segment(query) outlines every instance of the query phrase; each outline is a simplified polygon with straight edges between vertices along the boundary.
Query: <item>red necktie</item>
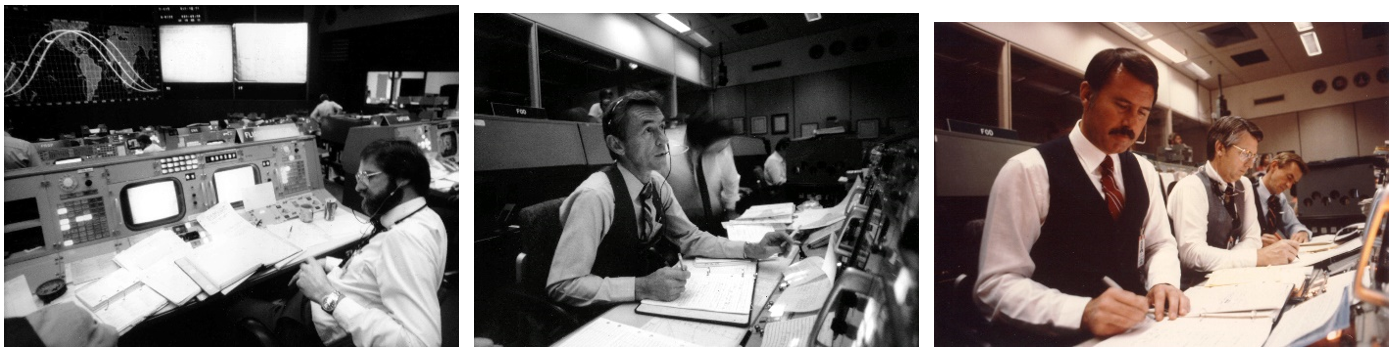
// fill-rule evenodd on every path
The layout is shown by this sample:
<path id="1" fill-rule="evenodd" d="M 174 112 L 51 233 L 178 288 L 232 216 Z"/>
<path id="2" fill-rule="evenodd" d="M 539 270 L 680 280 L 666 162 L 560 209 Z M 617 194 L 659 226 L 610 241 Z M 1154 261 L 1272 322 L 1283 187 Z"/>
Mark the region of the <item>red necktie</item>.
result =
<path id="1" fill-rule="evenodd" d="M 1124 196 L 1118 188 L 1113 176 L 1113 162 L 1107 155 L 1100 167 L 1101 175 L 1101 182 L 1105 198 L 1108 204 L 1109 210 L 1114 220 L 1118 219 L 1123 208 L 1124 200 Z"/>

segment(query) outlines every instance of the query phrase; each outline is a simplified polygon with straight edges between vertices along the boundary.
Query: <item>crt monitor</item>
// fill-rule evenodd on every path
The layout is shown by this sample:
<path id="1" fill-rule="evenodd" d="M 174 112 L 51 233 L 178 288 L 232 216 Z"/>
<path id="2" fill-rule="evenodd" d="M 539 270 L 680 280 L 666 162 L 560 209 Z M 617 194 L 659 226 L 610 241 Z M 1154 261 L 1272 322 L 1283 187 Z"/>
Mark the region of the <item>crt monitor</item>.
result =
<path id="1" fill-rule="evenodd" d="M 454 131 L 440 133 L 440 142 L 442 143 L 441 154 L 443 156 L 453 156 L 457 153 L 456 146 L 458 140 Z"/>
<path id="2" fill-rule="evenodd" d="M 130 184 L 121 190 L 120 199 L 127 228 L 134 230 L 143 230 L 176 221 L 181 218 L 185 211 L 182 199 L 182 192 L 177 181 L 171 177 L 152 180 Z"/>
<path id="3" fill-rule="evenodd" d="M 213 176 L 213 182 L 215 189 L 218 203 L 229 203 L 235 207 L 240 206 L 239 203 L 243 201 L 243 190 L 256 184 L 256 171 L 253 165 L 248 164 L 224 169 L 216 171 Z"/>

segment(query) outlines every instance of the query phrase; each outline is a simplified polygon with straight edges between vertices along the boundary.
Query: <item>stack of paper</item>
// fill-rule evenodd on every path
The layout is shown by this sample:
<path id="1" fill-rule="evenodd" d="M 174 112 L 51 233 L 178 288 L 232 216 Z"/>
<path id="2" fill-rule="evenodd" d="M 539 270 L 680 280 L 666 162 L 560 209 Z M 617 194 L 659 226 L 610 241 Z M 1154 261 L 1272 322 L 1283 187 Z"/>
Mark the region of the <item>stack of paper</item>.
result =
<path id="1" fill-rule="evenodd" d="M 781 203 L 779 204 L 774 204 L 754 206 L 750 208 L 737 219 L 729 221 L 723 223 L 723 226 L 729 228 L 734 225 L 786 224 L 793 222 L 793 215 L 795 207 L 793 203 Z"/>
<path id="2" fill-rule="evenodd" d="M 1206 286 L 1217 286 L 1253 283 L 1285 283 L 1295 285 L 1302 284 L 1313 269 L 1309 267 L 1286 265 L 1288 266 L 1277 266 L 1227 269 L 1218 270 L 1207 275 Z"/>
<path id="3" fill-rule="evenodd" d="M 1306 346 L 1323 338 L 1329 332 L 1343 329 L 1349 325 L 1350 321 L 1349 312 L 1349 288 L 1341 287 L 1340 289 L 1327 292 L 1303 303 L 1285 312 L 1281 320 L 1277 323 L 1264 346 Z"/>
<path id="4" fill-rule="evenodd" d="M 740 265 L 744 262 L 748 262 L 750 259 L 732 258 L 710 258 L 700 257 L 695 259 L 694 266 L 703 268 L 708 267 L 734 265 Z"/>
<path id="5" fill-rule="evenodd" d="M 764 326 L 761 347 L 795 347 L 812 345 L 806 340 L 813 328 L 813 324 L 817 318 L 816 314 L 788 320 L 769 322 Z M 818 335 L 818 340 L 825 344 L 829 344 L 832 336 L 830 325 L 833 315 L 828 315 Z"/>
<path id="6" fill-rule="evenodd" d="M 1258 311 L 1275 311 L 1282 308 L 1291 292 L 1293 284 L 1277 282 L 1279 283 L 1252 283 L 1209 287 L 1203 286 L 1195 286 L 1185 291 L 1185 296 L 1190 299 L 1191 305 L 1189 316 L 1205 316 L 1212 313 L 1224 313 L 1239 312 L 1248 313 Z"/>
<path id="7" fill-rule="evenodd" d="M 695 347 L 696 345 L 671 337 L 623 324 L 604 318 L 598 318 L 571 334 L 557 347 Z"/>
<path id="8" fill-rule="evenodd" d="M 815 229 L 835 224 L 845 219 L 845 215 L 848 203 L 845 202 L 831 208 L 810 209 L 804 210 L 794 215 L 794 220 L 790 227 L 800 230 L 807 229 Z"/>
<path id="9" fill-rule="evenodd" d="M 235 287 L 263 266 L 273 266 L 303 251 L 299 248 L 268 232 L 253 226 L 237 215 L 228 203 L 221 203 L 198 216 L 199 224 L 212 236 L 212 242 L 195 249 L 183 259 L 176 262 L 209 295 Z"/>
<path id="10" fill-rule="evenodd" d="M 138 276 L 123 267 L 103 278 L 79 288 L 76 292 L 77 299 L 89 308 L 98 320 L 115 328 L 119 331 L 124 332 L 166 305 L 170 301 L 149 286 L 141 283 Z"/>
<path id="11" fill-rule="evenodd" d="M 727 230 L 727 235 L 730 240 L 737 241 L 742 241 L 754 243 L 759 243 L 768 232 L 784 231 L 784 226 L 777 224 L 764 224 L 734 225 L 724 225 Z"/>
<path id="12" fill-rule="evenodd" d="M 38 310 L 38 306 L 35 302 L 34 296 L 28 284 L 26 276 L 22 274 L 14 278 L 6 281 L 4 291 L 5 296 L 4 317 L 12 317 L 25 316 Z"/>
<path id="13" fill-rule="evenodd" d="M 108 252 L 87 258 L 65 263 L 63 267 L 66 277 L 67 284 L 74 285 L 90 282 L 101 278 L 112 273 L 119 268 L 113 260 L 117 253 Z"/>

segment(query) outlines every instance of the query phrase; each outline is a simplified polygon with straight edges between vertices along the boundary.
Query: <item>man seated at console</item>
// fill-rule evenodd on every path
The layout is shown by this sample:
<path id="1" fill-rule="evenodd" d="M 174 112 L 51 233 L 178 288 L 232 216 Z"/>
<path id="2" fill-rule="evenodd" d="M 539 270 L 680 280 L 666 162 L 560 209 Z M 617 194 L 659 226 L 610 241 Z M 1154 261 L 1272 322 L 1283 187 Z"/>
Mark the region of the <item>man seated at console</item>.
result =
<path id="1" fill-rule="evenodd" d="M 662 97 L 654 93 L 630 92 L 608 105 L 602 120 L 605 144 L 616 164 L 593 174 L 565 199 L 560 208 L 560 220 L 564 227 L 551 262 L 545 290 L 552 299 L 571 306 L 586 307 L 587 314 L 598 314 L 609 304 L 648 299 L 671 301 L 681 296 L 689 272 L 671 267 L 669 255 L 680 250 L 682 254 L 715 258 L 765 258 L 776 253 L 789 238 L 783 232 L 770 232 L 758 243 L 731 241 L 700 230 L 690 222 L 661 174 L 669 168 L 668 143 L 660 124 L 664 117 L 660 109 Z"/>
<path id="2" fill-rule="evenodd" d="M 400 140 L 377 140 L 363 149 L 355 190 L 363 197 L 363 210 L 370 215 L 374 230 L 362 236 L 346 259 L 338 267 L 312 258 L 301 265 L 293 283 L 300 289 L 282 305 L 248 299 L 235 303 L 229 314 L 238 319 L 253 317 L 269 328 L 284 345 L 336 345 L 351 341 L 355 346 L 440 346 L 442 342 L 441 313 L 437 292 L 442 281 L 447 252 L 447 233 L 440 217 L 427 206 L 424 198 L 430 178 L 427 161 L 419 148 L 411 142 Z"/>
<path id="3" fill-rule="evenodd" d="M 1182 274 L 1188 282 L 1200 281 L 1202 274 L 1222 269 L 1289 264 L 1297 258 L 1298 244 L 1291 240 L 1281 240 L 1263 246 L 1254 189 L 1249 179 L 1242 177 L 1253 165 L 1263 133 L 1257 125 L 1241 117 L 1227 116 L 1215 121 L 1208 131 L 1206 150 L 1210 160 L 1198 172 L 1178 181 L 1169 199 L 1168 210 L 1175 227 L 1180 260 L 1186 271 Z"/>

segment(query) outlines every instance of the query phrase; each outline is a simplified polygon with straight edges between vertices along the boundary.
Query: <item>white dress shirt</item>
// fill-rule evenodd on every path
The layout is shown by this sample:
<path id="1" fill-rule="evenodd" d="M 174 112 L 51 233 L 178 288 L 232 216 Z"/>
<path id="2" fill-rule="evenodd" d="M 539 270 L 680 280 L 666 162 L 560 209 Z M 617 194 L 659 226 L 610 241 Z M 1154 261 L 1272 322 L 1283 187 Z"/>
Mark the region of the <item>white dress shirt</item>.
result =
<path id="1" fill-rule="evenodd" d="M 333 287 L 344 295 L 331 315 L 323 311 L 319 304 L 312 303 L 313 320 L 318 334 L 326 346 L 350 334 L 355 346 L 438 346 L 442 345 L 441 312 L 437 291 L 442 281 L 447 252 L 447 234 L 441 219 L 433 210 L 426 208 L 402 220 L 409 214 L 426 204 L 424 198 L 417 197 L 390 209 L 380 220 L 388 230 L 373 237 L 361 251 L 349 259 L 346 268 L 335 267 L 327 276 Z"/>
<path id="2" fill-rule="evenodd" d="M 593 174 L 565 199 L 560 208 L 560 221 L 564 224 L 549 271 L 546 289 L 552 299 L 576 306 L 588 306 L 593 304 L 635 301 L 634 277 L 602 277 L 591 274 L 599 246 L 614 222 L 616 197 L 607 175 L 601 171 Z M 674 197 L 672 189 L 657 172 L 651 172 L 650 181 L 658 183 L 656 200 L 663 200 L 652 208 L 664 213 L 663 223 L 651 226 L 652 232 L 641 236 L 646 239 L 664 233 L 679 246 L 683 254 L 704 256 L 711 258 L 744 258 L 744 242 L 726 240 L 700 230 L 690 222 Z M 623 167 L 616 165 L 622 176 L 635 212 L 632 216 L 637 219 L 643 205 L 637 198 L 644 184 Z M 670 205 L 664 210 L 662 204 Z"/>
<path id="3" fill-rule="evenodd" d="M 974 293 L 987 318 L 993 320 L 1008 319 L 1034 326 L 1073 330 L 1080 328 L 1084 307 L 1093 298 L 1066 294 L 1031 279 L 1036 267 L 1030 254 L 1050 210 L 1049 189 L 1050 183 L 1045 162 L 1037 149 L 1031 148 L 1009 159 L 995 179 L 990 194 L 979 261 L 980 271 Z M 1158 182 L 1159 178 L 1154 166 L 1144 158 L 1136 157 L 1146 188 L 1132 192 L 1148 192 L 1149 205 L 1144 218 L 1142 231 L 1145 236 L 1147 274 L 1145 285 L 1148 289 L 1158 284 L 1169 284 L 1179 288 L 1180 274 L 1175 241 L 1168 223 Z M 1077 124 L 1068 137 L 1081 164 L 1102 201 L 1104 195 L 1100 181 L 1100 165 L 1105 157 L 1112 158 L 1117 166 L 1118 154 L 1107 155 L 1086 139 Z M 1122 175 L 1122 167 L 1114 167 L 1114 176 L 1120 191 L 1127 194 Z"/>
<path id="4" fill-rule="evenodd" d="M 325 100 L 315 107 L 310 116 L 313 119 L 317 119 L 321 117 L 330 116 L 343 110 L 342 106 L 330 100 Z"/>
<path id="5" fill-rule="evenodd" d="M 740 177 L 735 166 L 732 148 L 728 146 L 717 152 L 702 152 L 688 146 L 686 140 L 686 125 L 681 125 L 665 130 L 671 152 L 670 171 L 667 179 L 689 220 L 697 218 L 705 212 L 702 200 L 699 196 L 700 190 L 697 184 L 696 170 L 697 164 L 691 159 L 701 157 L 704 176 L 707 186 L 707 197 L 710 204 L 712 217 L 724 220 L 725 212 L 735 209 L 740 199 L 739 188 Z"/>
<path id="6" fill-rule="evenodd" d="M 1207 222 L 1210 203 L 1205 187 L 1211 187 L 1210 179 L 1222 180 L 1208 161 L 1200 172 L 1184 178 L 1177 183 L 1170 196 L 1168 211 L 1174 223 L 1176 236 L 1178 240 L 1181 261 L 1186 268 L 1201 272 L 1212 272 L 1220 269 L 1250 267 L 1256 266 L 1258 249 L 1262 246 L 1260 228 L 1253 204 L 1254 196 L 1250 182 L 1247 177 L 1240 177 L 1239 188 L 1243 193 L 1242 200 L 1236 200 L 1237 213 L 1242 217 L 1241 226 L 1242 236 L 1232 249 L 1212 247 L 1207 243 Z"/>
<path id="7" fill-rule="evenodd" d="M 787 179 L 786 174 L 786 167 L 784 158 L 777 152 L 773 152 L 767 159 L 764 164 L 764 175 L 766 182 L 770 185 L 780 185 L 785 183 Z"/>

